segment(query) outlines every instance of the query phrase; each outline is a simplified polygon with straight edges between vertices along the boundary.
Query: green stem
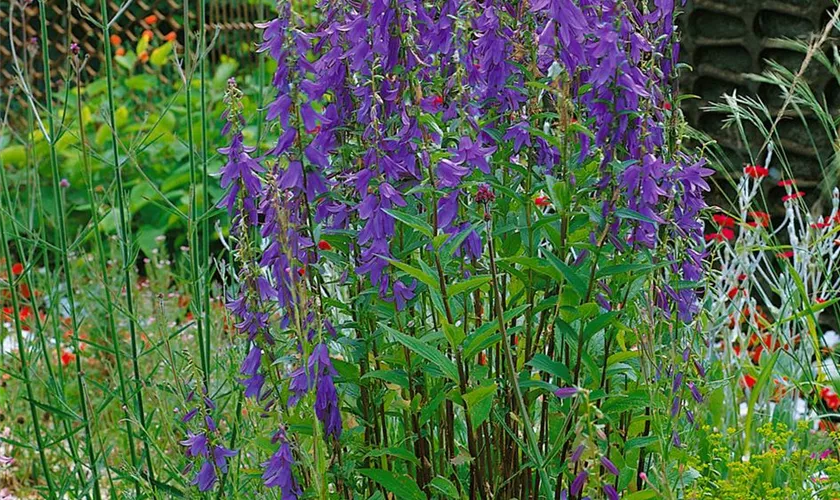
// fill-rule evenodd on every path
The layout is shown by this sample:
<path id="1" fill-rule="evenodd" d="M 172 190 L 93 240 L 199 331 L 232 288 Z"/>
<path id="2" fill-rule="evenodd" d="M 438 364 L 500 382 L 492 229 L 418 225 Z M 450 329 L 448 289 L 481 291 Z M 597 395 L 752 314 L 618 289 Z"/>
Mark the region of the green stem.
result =
<path id="1" fill-rule="evenodd" d="M 93 439 L 88 412 L 87 396 L 84 381 L 84 373 L 81 363 L 81 351 L 79 347 L 79 326 L 75 306 L 74 290 L 67 246 L 67 240 L 63 201 L 61 196 L 60 177 L 56 147 L 56 133 L 50 70 L 48 35 L 46 19 L 46 0 L 39 0 L 39 12 L 41 35 L 41 49 L 43 60 L 44 83 L 48 128 L 49 159 L 51 168 L 52 182 L 60 255 L 64 269 L 64 279 L 69 310 L 73 332 L 72 338 L 75 354 L 76 376 L 79 393 L 81 412 L 86 437 L 85 442 L 85 448 L 90 464 L 93 493 L 96 499 L 101 499 L 101 493 L 98 481 L 98 468 L 93 446 Z"/>
<path id="2" fill-rule="evenodd" d="M 45 450 L 38 417 L 30 375 L 30 371 L 26 351 L 26 343 L 23 337 L 17 290 L 13 282 L 12 262 L 7 242 L 7 236 L 5 223 L 6 217 L 0 214 L 0 237 L 2 253 L 11 297 L 15 332 L 17 341 L 22 375 L 25 387 L 38 450 L 39 458 L 47 483 L 50 498 L 56 498 L 55 488 L 46 459 Z M 5 170 L 0 167 L 0 175 L 5 186 Z"/>
<path id="3" fill-rule="evenodd" d="M 88 198 L 91 209 L 91 225 L 101 274 L 105 300 L 108 331 L 114 353 L 119 384 L 120 398 L 122 404 L 131 463 L 134 468 L 138 468 L 132 423 L 128 409 L 129 398 L 126 392 L 126 383 L 123 368 L 121 349 L 119 344 L 112 297 L 108 285 L 107 259 L 99 227 L 101 219 L 99 213 L 93 186 L 93 177 L 88 154 L 82 104 L 82 89 L 80 69 L 76 67 L 76 79 L 78 122 L 80 147 L 83 166 L 87 179 L 87 186 Z M 139 482 L 135 479 L 135 487 L 139 495 Z"/>
<path id="4" fill-rule="evenodd" d="M 145 455 L 149 482 L 153 489 L 155 484 L 153 464 L 151 458 L 151 448 L 146 440 L 148 438 L 142 393 L 143 383 L 140 374 L 138 359 L 138 351 L 135 310 L 133 300 L 133 293 L 131 273 L 131 251 L 129 238 L 130 230 L 127 218 L 124 196 L 124 185 L 122 167 L 119 157 L 119 138 L 117 126 L 115 120 L 115 105 L 113 87 L 113 68 L 109 21 L 106 0 L 100 0 L 101 16 L 103 31 L 107 96 L 108 106 L 108 125 L 111 131 L 112 152 L 116 174 L 116 189 L 115 200 L 118 207 L 118 218 L 123 270 L 123 286 L 125 290 L 127 315 L 131 345 L 133 377 L 135 384 L 136 404 L 140 426 L 142 431 L 145 436 L 144 440 L 146 451 Z"/>
<path id="5" fill-rule="evenodd" d="M 191 268 L 191 275 L 192 300 L 196 322 L 201 366 L 204 386 L 209 389 L 209 348 L 205 340 L 205 331 L 200 299 L 201 291 L 201 279 L 199 261 L 199 244 L 196 223 L 198 219 L 197 200 L 197 167 L 195 159 L 195 144 L 192 120 L 192 97 L 191 86 L 192 76 L 190 44 L 190 25 L 189 21 L 190 9 L 189 0 L 185 0 L 183 13 L 184 25 L 184 83 L 185 87 L 187 138 L 189 154 L 189 167 L 190 189 L 188 230 L 189 248 L 189 257 Z M 202 118 L 204 112 L 202 107 Z M 210 332 L 206 332 L 208 337 Z"/>

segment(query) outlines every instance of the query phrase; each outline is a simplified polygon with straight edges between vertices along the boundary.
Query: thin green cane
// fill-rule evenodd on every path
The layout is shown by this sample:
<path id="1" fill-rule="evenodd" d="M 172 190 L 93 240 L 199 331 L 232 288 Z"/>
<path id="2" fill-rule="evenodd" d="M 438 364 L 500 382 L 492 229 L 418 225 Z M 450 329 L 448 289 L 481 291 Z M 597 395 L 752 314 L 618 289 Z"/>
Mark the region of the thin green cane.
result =
<path id="1" fill-rule="evenodd" d="M 110 39 L 110 28 L 106 0 L 100 0 L 100 6 L 103 32 L 105 60 L 106 83 L 108 107 L 108 122 L 111 132 L 112 150 L 116 175 L 116 189 L 115 200 L 118 207 L 120 240 L 120 244 L 123 263 L 123 281 L 126 297 L 126 308 L 128 317 L 131 345 L 133 374 L 135 385 L 136 403 L 140 425 L 144 436 L 148 436 L 142 395 L 143 384 L 139 368 L 135 310 L 133 300 L 131 272 L 131 252 L 129 239 L 129 230 L 124 199 L 124 184 L 122 174 L 122 166 L 119 160 L 118 134 L 115 118 L 115 108 L 113 86 L 112 46 Z M 146 451 L 145 455 L 149 482 L 153 489 L 155 483 L 153 466 L 151 458 L 151 448 L 144 438 Z"/>
<path id="2" fill-rule="evenodd" d="M 195 309 L 197 336 L 199 343 L 200 362 L 203 375 L 203 380 L 205 387 L 209 386 L 209 351 L 205 343 L 203 318 L 201 314 L 201 306 L 200 297 L 201 291 L 198 260 L 199 254 L 198 240 L 196 228 L 197 214 L 197 198 L 196 194 L 197 176 L 194 136 L 192 121 L 192 95 L 191 91 L 192 71 L 190 64 L 190 26 L 189 21 L 190 7 L 189 0 L 184 0 L 184 62 L 185 88 L 189 158 L 190 196 L 190 211 L 188 225 L 190 265 L 191 263 L 193 305 Z M 204 112 L 202 107 L 202 117 Z"/>
<path id="3" fill-rule="evenodd" d="M 91 222 L 100 270 L 105 290 L 105 299 L 108 331 L 114 353 L 120 392 L 120 400 L 122 404 L 131 463 L 135 470 L 139 467 L 135 448 L 132 421 L 128 410 L 129 398 L 126 392 L 126 383 L 123 370 L 121 349 L 119 343 L 115 319 L 114 306 L 108 286 L 107 260 L 101 235 L 98 228 L 101 221 L 98 210 L 93 185 L 92 169 L 89 161 L 82 104 L 81 76 L 77 67 L 76 76 L 77 102 L 79 138 L 83 167 L 87 178 L 87 185 L 88 201 L 91 207 Z M 140 489 L 139 482 L 135 480 L 135 488 L 139 497 Z"/>
<path id="4" fill-rule="evenodd" d="M 101 499 L 101 493 L 98 482 L 98 468 L 93 446 L 93 438 L 90 425 L 84 375 L 81 363 L 81 352 L 79 348 L 78 321 L 75 309 L 75 303 L 73 283 L 67 248 L 67 241 L 63 202 L 61 197 L 60 178 L 57 155 L 55 146 L 56 136 L 51 83 L 48 38 L 48 34 L 46 22 L 46 0 L 39 0 L 39 12 L 41 35 L 41 49 L 43 57 L 44 84 L 49 136 L 48 140 L 53 192 L 55 206 L 58 241 L 64 272 L 64 279 L 66 290 L 66 294 L 73 332 L 72 339 L 76 356 L 76 376 L 79 393 L 82 418 L 85 431 L 85 449 L 90 463 L 92 487 L 95 499 Z"/>

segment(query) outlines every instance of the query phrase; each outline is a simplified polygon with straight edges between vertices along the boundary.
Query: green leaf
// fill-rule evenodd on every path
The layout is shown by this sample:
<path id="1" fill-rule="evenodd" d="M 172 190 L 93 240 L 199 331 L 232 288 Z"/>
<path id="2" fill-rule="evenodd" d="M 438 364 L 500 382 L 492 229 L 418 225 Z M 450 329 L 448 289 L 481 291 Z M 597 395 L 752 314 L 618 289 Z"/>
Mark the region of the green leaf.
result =
<path id="1" fill-rule="evenodd" d="M 389 263 L 435 290 L 439 290 L 439 284 L 436 278 L 415 267 L 393 259 L 389 259 L 383 256 L 379 256 L 389 262 Z"/>
<path id="2" fill-rule="evenodd" d="M 371 479 L 380 485 L 386 490 L 394 494 L 395 498 L 409 500 L 426 500 L 426 496 L 409 476 L 402 474 L 397 474 L 390 471 L 378 469 L 360 469 L 359 473 Z"/>
<path id="3" fill-rule="evenodd" d="M 379 379 L 392 384 L 398 385 L 405 388 L 409 387 L 409 381 L 407 376 L 404 372 L 400 372 L 393 370 L 375 370 L 365 374 L 359 379 L 363 381 L 370 379 Z"/>
<path id="4" fill-rule="evenodd" d="M 441 476 L 437 476 L 430 481 L 429 485 L 447 498 L 451 498 L 456 499 L 460 498 L 458 491 L 455 485 L 449 480 Z"/>
<path id="5" fill-rule="evenodd" d="M 367 453 L 364 458 L 377 458 L 386 455 L 393 456 L 412 463 L 416 465 L 420 465 L 419 459 L 411 452 L 404 448 L 394 447 L 388 447 L 386 448 L 380 448 L 374 449 Z"/>
<path id="6" fill-rule="evenodd" d="M 466 402 L 468 406 L 468 412 L 474 427 L 480 426 L 489 416 L 492 407 L 493 397 L 496 393 L 497 385 L 495 383 L 479 387 L 463 395 L 463 398 Z"/>
<path id="7" fill-rule="evenodd" d="M 384 212 L 403 223 L 421 232 L 429 238 L 433 238 L 433 231 L 430 225 L 424 220 L 414 215 L 400 211 L 388 209 L 383 209 Z"/>
<path id="8" fill-rule="evenodd" d="M 777 360 L 783 350 L 777 350 L 762 369 L 754 386 L 752 387 L 747 405 L 747 414 L 744 421 L 744 443 L 742 455 L 749 455 L 751 450 L 750 445 L 754 411 L 757 404 L 758 398 L 764 387 L 769 383 Z"/>
<path id="9" fill-rule="evenodd" d="M 551 265 L 561 272 L 567 281 L 574 289 L 580 297 L 584 297 L 588 288 L 585 280 L 578 275 L 573 268 L 568 265 L 551 252 L 546 252 L 546 255 Z"/>
<path id="10" fill-rule="evenodd" d="M 449 287 L 449 296 L 453 297 L 462 293 L 469 293 L 487 283 L 491 280 L 491 276 L 487 275 L 476 276 L 465 281 L 459 282 L 454 284 Z"/>
<path id="11" fill-rule="evenodd" d="M 527 364 L 536 369 L 554 376 L 564 381 L 568 384 L 572 385 L 572 378 L 568 367 L 562 363 L 551 359 L 547 356 L 545 354 L 539 353 L 532 358 Z"/>
<path id="12" fill-rule="evenodd" d="M 652 219 L 637 212 L 627 208 L 621 208 L 615 211 L 615 215 L 620 218 L 624 219 L 628 219 L 640 221 L 645 222 L 652 224 L 658 225 L 658 223 Z"/>
<path id="13" fill-rule="evenodd" d="M 410 350 L 438 367 L 445 376 L 455 382 L 459 380 L 457 367 L 453 361 L 448 358 L 436 348 L 426 343 L 422 340 L 401 333 L 383 324 L 382 328 L 392 335 L 398 342 L 406 347 Z"/>

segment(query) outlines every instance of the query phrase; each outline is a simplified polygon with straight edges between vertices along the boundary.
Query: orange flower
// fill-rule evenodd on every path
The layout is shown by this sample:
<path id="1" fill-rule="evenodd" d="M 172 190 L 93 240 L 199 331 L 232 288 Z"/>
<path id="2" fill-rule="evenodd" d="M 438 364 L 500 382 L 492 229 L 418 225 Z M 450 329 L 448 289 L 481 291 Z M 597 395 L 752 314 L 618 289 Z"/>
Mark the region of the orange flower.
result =
<path id="1" fill-rule="evenodd" d="M 138 58 L 140 62 L 145 63 L 149 60 L 149 54 L 146 52 L 142 52 L 144 53 L 139 54 Z"/>
<path id="2" fill-rule="evenodd" d="M 126 52 L 124 48 L 120 47 L 115 51 L 116 56 L 124 56 Z"/>
<path id="3" fill-rule="evenodd" d="M 110 41 L 112 45 L 120 45 L 122 41 L 120 36 L 113 33 L 110 37 Z"/>
<path id="4" fill-rule="evenodd" d="M 478 361 L 479 365 L 484 366 L 488 365 L 487 364 L 487 356 L 485 352 L 480 352 L 479 355 Z"/>
<path id="5" fill-rule="evenodd" d="M 177 33 L 173 31 L 165 35 L 164 39 L 168 42 L 172 42 L 176 40 L 177 36 Z"/>
<path id="6" fill-rule="evenodd" d="M 154 37 L 154 33 L 150 30 L 144 30 L 142 34 L 142 37 L 148 39 L 146 40 L 150 40 Z"/>
<path id="7" fill-rule="evenodd" d="M 151 25 L 155 24 L 158 20 L 157 16 L 152 14 L 152 15 L 147 16 L 143 19 L 147 24 Z"/>

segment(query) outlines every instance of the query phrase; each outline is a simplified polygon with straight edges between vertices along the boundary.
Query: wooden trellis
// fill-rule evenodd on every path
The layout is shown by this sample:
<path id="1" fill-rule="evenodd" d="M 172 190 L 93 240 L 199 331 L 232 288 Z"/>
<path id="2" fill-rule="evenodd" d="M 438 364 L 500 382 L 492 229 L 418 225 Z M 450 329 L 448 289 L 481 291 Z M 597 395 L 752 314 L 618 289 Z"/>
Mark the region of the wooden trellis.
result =
<path id="1" fill-rule="evenodd" d="M 75 42 L 89 58 L 85 71 L 90 78 L 96 78 L 104 60 L 102 33 L 90 19 L 100 22 L 101 16 L 96 0 L 59 0 L 47 2 L 48 35 L 52 82 L 54 88 L 60 84 L 69 50 L 69 44 Z M 0 0 L 0 85 L 5 93 L 17 87 L 17 78 L 14 66 L 12 44 L 20 65 L 26 65 L 25 71 L 36 96 L 43 90 L 43 70 L 41 62 L 40 43 L 36 43 L 41 34 L 39 19 L 39 3 L 14 0 L 14 9 L 8 2 Z M 206 0 L 206 41 L 216 40 L 209 55 L 211 64 L 217 62 L 222 54 L 236 58 L 243 66 L 256 60 L 254 48 L 261 34 L 255 25 L 261 20 L 259 0 Z M 123 47 L 134 48 L 145 30 L 151 30 L 158 42 L 174 32 L 178 49 L 182 50 L 184 38 L 183 22 L 184 6 L 181 0 L 135 0 L 130 2 L 111 29 L 112 33 L 120 37 Z M 198 0 L 190 2 L 190 26 L 193 31 L 192 48 L 197 27 Z M 114 16 L 126 3 L 109 0 L 109 15 Z M 25 103 L 24 95 L 16 91 L 14 97 L 21 106 Z M 144 65 L 144 71 L 160 74 L 160 70 Z M 157 22 L 147 23 L 148 16 L 155 16 Z M 264 12 L 271 12 L 273 6 L 269 3 Z M 14 13 L 10 23 L 10 12 Z"/>

